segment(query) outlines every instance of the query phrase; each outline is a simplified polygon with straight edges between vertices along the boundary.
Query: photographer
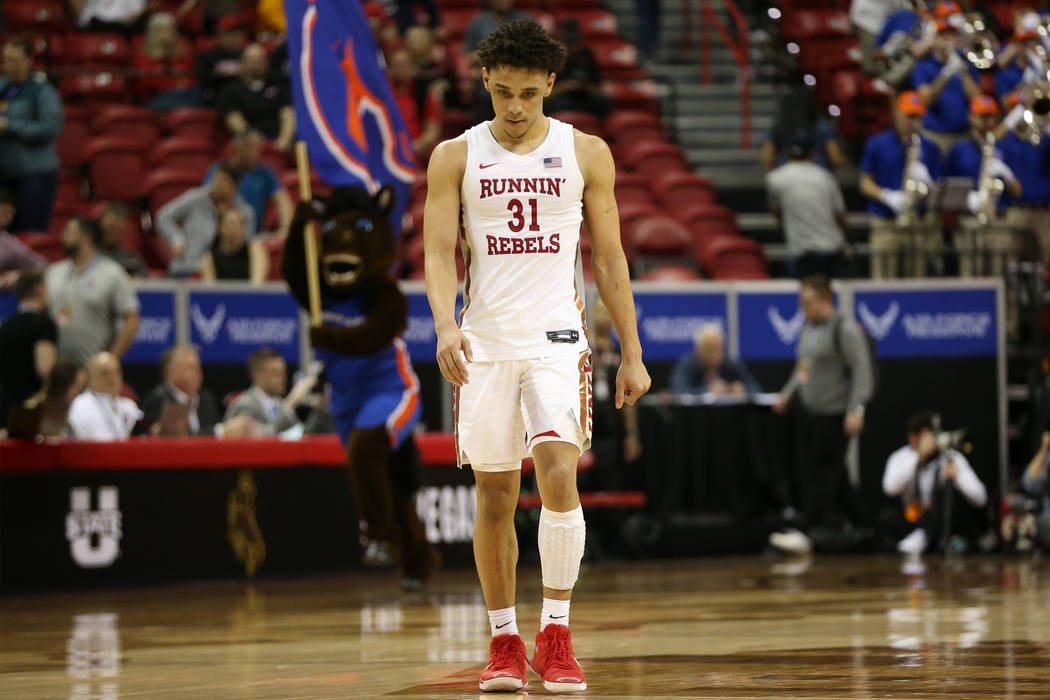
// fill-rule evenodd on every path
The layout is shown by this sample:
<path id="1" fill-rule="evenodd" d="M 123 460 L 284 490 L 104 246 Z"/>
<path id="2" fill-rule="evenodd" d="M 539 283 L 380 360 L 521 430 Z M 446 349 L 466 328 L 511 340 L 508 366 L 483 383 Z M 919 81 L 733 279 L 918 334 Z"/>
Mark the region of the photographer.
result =
<path id="1" fill-rule="evenodd" d="M 944 443 L 950 442 L 950 435 L 940 434 L 940 418 L 932 412 L 920 412 L 908 420 L 908 444 L 894 452 L 888 459 L 883 479 L 883 491 L 888 496 L 901 496 L 901 506 L 884 512 L 880 519 L 884 532 L 898 539 L 897 550 L 906 554 L 920 554 L 932 546 L 941 546 L 955 535 L 972 539 L 980 529 L 980 510 L 988 502 L 986 489 L 963 455 Z"/>
<path id="2" fill-rule="evenodd" d="M 1050 430 L 1042 433 L 1042 439 L 1040 447 L 1028 465 L 1022 477 L 1021 486 L 1023 492 L 1038 503 L 1032 506 L 1036 524 L 1036 541 L 1045 549 L 1050 549 L 1050 489 L 1048 489 L 1048 466 L 1050 466 Z"/>

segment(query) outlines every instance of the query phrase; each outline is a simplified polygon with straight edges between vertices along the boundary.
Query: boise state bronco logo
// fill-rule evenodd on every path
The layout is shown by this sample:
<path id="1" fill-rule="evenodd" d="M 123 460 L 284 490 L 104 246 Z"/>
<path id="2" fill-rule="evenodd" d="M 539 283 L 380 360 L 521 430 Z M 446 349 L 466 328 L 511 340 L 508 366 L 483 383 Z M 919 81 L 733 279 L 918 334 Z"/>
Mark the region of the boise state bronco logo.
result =
<path id="1" fill-rule="evenodd" d="M 285 5 L 288 21 L 289 55 L 299 136 L 307 142 L 313 166 L 324 181 L 332 185 L 361 185 L 374 194 L 383 183 L 411 185 L 415 166 L 410 137 L 393 95 L 379 52 L 359 2 L 342 0 L 286 0 Z"/>

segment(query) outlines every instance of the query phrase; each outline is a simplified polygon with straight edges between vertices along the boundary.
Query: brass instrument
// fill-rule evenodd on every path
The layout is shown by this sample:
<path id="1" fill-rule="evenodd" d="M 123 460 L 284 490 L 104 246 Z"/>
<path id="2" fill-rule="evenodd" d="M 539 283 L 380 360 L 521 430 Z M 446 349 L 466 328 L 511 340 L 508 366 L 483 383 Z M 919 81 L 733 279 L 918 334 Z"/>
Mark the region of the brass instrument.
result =
<path id="1" fill-rule="evenodd" d="M 911 176 L 914 164 L 920 162 L 922 144 L 920 135 L 915 132 L 911 137 L 906 153 L 902 189 L 906 199 L 906 204 L 895 220 L 898 226 L 912 226 L 918 223 L 917 211 L 920 201 L 927 196 L 929 189 L 927 183 Z"/>
<path id="2" fill-rule="evenodd" d="M 999 200 L 1004 190 L 1004 184 L 999 178 L 991 177 L 988 171 L 990 163 L 995 157 L 996 141 L 995 134 L 990 131 L 985 136 L 985 140 L 982 146 L 982 156 L 978 184 L 978 191 L 981 195 L 982 209 L 977 214 L 978 223 L 985 225 L 992 221 L 995 216 Z"/>
<path id="3" fill-rule="evenodd" d="M 962 23 L 959 28 L 959 35 L 960 49 L 967 60 L 978 70 L 986 70 L 992 68 L 996 63 L 996 59 L 1000 45 L 998 40 L 992 32 L 988 30 L 980 14 L 973 12 L 965 15 Z"/>
<path id="4" fill-rule="evenodd" d="M 1018 136 L 1034 146 L 1039 146 L 1047 136 L 1047 129 L 1050 124 L 1050 79 L 1026 86 L 1022 91 L 1022 100 L 1024 107 L 1021 121 L 1017 128 Z"/>

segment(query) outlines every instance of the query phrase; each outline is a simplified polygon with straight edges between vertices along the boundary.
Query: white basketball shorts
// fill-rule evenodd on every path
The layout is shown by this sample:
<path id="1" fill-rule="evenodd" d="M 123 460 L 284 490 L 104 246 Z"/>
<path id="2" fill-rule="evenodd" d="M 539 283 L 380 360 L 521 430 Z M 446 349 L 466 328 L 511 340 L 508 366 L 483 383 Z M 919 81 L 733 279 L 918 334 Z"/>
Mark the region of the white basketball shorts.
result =
<path id="1" fill-rule="evenodd" d="M 530 454 L 535 445 L 550 441 L 569 442 L 583 452 L 590 447 L 592 420 L 592 396 L 590 352 L 518 360 L 468 363 L 469 383 L 454 390 L 454 411 L 458 465 L 469 465 L 477 471 L 508 471 L 520 469 L 522 459 Z"/>

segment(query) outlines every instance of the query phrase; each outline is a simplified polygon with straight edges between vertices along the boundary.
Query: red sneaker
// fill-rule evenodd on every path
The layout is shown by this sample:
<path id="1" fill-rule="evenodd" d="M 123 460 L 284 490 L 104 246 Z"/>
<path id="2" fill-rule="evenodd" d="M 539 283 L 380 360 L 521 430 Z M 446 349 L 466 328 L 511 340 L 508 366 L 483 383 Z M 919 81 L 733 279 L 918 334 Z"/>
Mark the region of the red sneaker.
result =
<path id="1" fill-rule="evenodd" d="M 584 674 L 573 652 L 570 631 L 566 625 L 549 624 L 537 634 L 535 653 L 530 663 L 532 668 L 541 676 L 543 687 L 552 692 L 573 692 L 586 690 L 587 686 Z"/>
<path id="2" fill-rule="evenodd" d="M 479 685 L 480 689 L 484 691 L 500 690 L 505 691 L 514 691 L 526 686 L 528 682 L 526 670 L 527 666 L 527 656 L 524 644 L 519 635 L 504 634 L 493 637 L 490 646 L 490 657 L 489 662 L 482 673 Z"/>

